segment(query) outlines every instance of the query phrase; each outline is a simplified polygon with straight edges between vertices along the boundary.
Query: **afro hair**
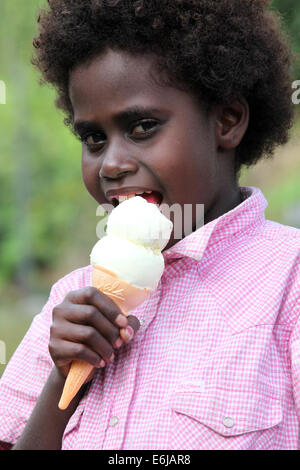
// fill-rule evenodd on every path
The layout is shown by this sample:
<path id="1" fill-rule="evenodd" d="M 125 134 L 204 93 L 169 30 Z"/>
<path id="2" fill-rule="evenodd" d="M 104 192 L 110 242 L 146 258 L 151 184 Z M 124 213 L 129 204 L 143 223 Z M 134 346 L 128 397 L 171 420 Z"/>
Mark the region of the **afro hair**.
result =
<path id="1" fill-rule="evenodd" d="M 291 53 L 288 39 L 284 34 L 279 15 L 269 9 L 269 0 L 48 0 L 49 6 L 38 13 L 39 35 L 33 41 L 36 52 L 31 62 L 42 72 L 43 82 L 51 83 L 57 91 L 56 105 L 66 113 L 65 124 L 73 126 L 73 112 L 68 92 L 69 73 L 76 66 L 91 59 L 109 47 L 127 51 L 133 54 L 156 54 L 160 77 L 167 77 L 168 83 L 191 91 L 208 109 L 215 104 L 225 104 L 242 97 L 247 100 L 250 112 L 250 120 L 246 134 L 236 150 L 235 167 L 236 174 L 243 165 L 249 166 L 255 164 L 260 158 L 272 156 L 276 146 L 287 142 L 293 119 L 293 106 L 291 98 Z"/>

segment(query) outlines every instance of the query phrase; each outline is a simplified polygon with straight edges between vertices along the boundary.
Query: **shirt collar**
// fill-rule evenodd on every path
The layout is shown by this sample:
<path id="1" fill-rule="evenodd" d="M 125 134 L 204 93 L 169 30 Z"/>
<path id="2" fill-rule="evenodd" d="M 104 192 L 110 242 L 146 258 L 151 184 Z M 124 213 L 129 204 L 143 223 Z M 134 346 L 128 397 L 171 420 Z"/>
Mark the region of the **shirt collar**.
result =
<path id="1" fill-rule="evenodd" d="M 171 258 L 175 258 L 190 257 L 199 262 L 207 248 L 218 245 L 223 246 L 228 243 L 229 239 L 238 235 L 245 231 L 254 230 L 264 222 L 265 218 L 264 213 L 268 203 L 260 189 L 255 187 L 239 187 L 243 201 L 236 207 L 219 217 L 204 225 L 178 242 L 169 249 L 162 253 L 166 261 Z"/>

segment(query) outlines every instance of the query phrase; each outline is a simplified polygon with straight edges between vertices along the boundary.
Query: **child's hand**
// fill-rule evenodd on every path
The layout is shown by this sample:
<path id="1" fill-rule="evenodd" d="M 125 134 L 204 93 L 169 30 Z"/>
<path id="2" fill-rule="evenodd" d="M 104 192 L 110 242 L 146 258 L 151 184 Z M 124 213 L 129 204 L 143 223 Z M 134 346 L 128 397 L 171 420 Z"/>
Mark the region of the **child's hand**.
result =
<path id="1" fill-rule="evenodd" d="M 83 360 L 99 368 L 112 361 L 114 357 L 113 351 L 122 345 L 123 341 L 127 342 L 131 340 L 140 325 L 138 319 L 133 316 L 126 317 L 115 303 L 109 297 L 92 287 L 88 287 L 68 293 L 63 302 L 55 307 L 52 312 L 53 320 L 50 330 L 49 352 L 58 370 L 66 377 L 72 361 L 78 359 Z M 87 382 L 93 377 L 95 369 L 86 381 Z"/>

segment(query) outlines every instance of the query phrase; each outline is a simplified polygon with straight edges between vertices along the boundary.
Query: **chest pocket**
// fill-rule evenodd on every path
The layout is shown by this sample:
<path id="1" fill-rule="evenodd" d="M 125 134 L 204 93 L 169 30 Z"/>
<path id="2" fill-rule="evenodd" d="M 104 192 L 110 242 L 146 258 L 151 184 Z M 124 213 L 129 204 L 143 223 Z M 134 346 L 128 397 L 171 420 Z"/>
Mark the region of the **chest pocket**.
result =
<path id="1" fill-rule="evenodd" d="M 85 408 L 86 398 L 83 398 L 78 405 L 75 411 L 71 417 L 66 427 L 63 437 L 62 446 L 62 450 L 66 450 L 71 449 L 73 448 L 76 441 L 75 437 L 79 430 L 80 425 L 81 421 Z"/>
<path id="2" fill-rule="evenodd" d="M 171 400 L 172 419 L 170 447 L 174 449 L 243 449 L 268 448 L 271 443 L 275 427 L 282 422 L 282 401 L 280 396 L 267 384 L 237 388 L 233 384 L 232 388 L 223 387 L 221 382 L 215 387 L 205 390 L 205 385 L 200 388 L 192 387 L 188 384 L 182 385 L 182 389 L 174 393 Z"/>

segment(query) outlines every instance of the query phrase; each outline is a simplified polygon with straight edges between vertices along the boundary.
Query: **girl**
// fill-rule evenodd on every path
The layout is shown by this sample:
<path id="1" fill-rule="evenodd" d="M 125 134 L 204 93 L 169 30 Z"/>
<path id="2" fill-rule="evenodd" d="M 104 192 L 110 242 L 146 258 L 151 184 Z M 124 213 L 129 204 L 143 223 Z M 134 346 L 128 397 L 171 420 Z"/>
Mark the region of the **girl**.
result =
<path id="1" fill-rule="evenodd" d="M 155 191 L 159 201 L 169 205 L 204 204 L 204 225 L 199 227 L 193 210 L 193 231 L 178 241 L 173 235 L 164 252 L 165 270 L 156 292 L 127 319 L 110 299 L 91 287 L 91 267 L 87 266 L 69 274 L 54 285 L 43 311 L 37 316 L 6 369 L 0 383 L 0 438 L 3 448 L 24 449 L 299 449 L 300 392 L 299 251 L 300 235 L 298 230 L 265 219 L 266 200 L 258 188 L 238 186 L 240 167 L 252 165 L 265 155 L 271 155 L 276 145 L 285 143 L 292 120 L 291 83 L 289 72 L 290 52 L 276 15 L 267 10 L 267 0 L 49 0 L 49 8 L 39 15 L 40 34 L 34 41 L 36 52 L 34 63 L 57 90 L 57 106 L 65 111 L 67 123 L 82 142 L 82 173 L 85 187 L 99 204 L 110 202 L 118 204 L 118 196 L 146 190 Z M 95 365 L 94 372 L 66 411 L 58 410 L 57 405 L 70 364 L 73 359 L 82 359 Z"/>

